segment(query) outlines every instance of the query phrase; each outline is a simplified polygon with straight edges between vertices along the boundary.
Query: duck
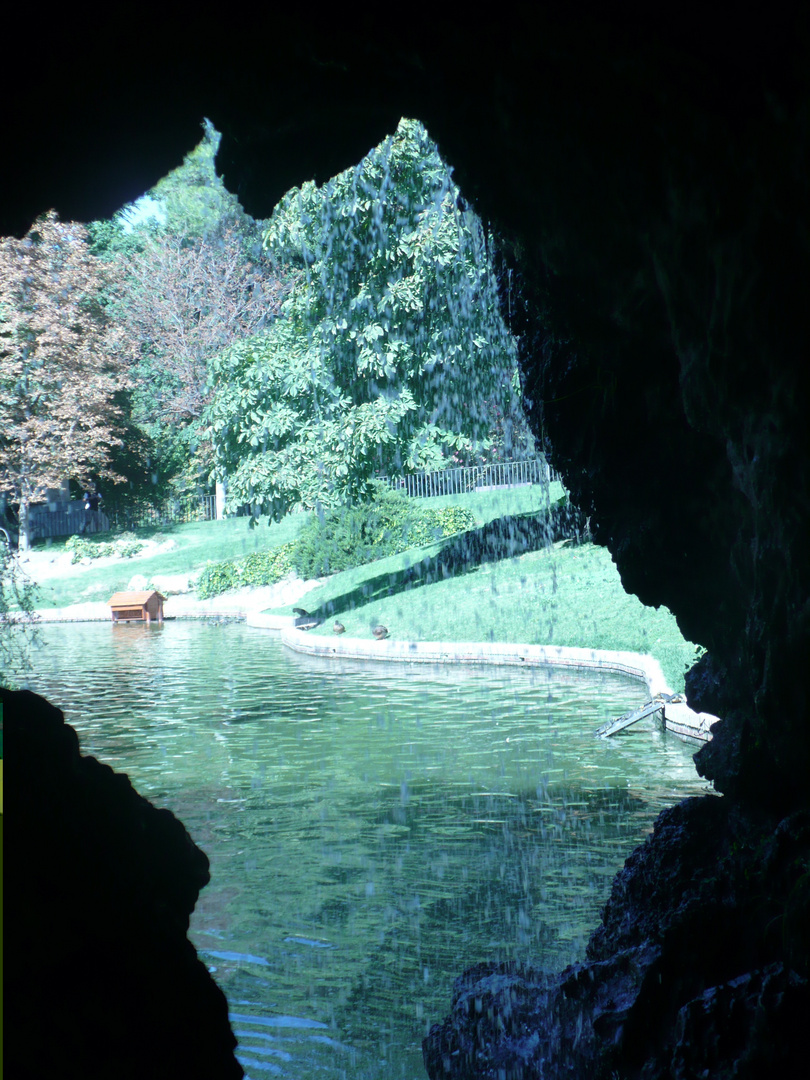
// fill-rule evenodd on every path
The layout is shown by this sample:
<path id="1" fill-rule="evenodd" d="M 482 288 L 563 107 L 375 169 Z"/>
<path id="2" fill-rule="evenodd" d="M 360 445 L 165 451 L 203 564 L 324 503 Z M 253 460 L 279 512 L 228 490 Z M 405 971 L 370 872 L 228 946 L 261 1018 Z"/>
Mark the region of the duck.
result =
<path id="1" fill-rule="evenodd" d="M 296 616 L 294 623 L 295 628 L 305 631 L 310 630 L 320 625 L 321 621 L 318 617 L 309 613 L 304 609 L 300 608 L 292 608 L 293 611 Z"/>
<path id="2" fill-rule="evenodd" d="M 389 632 L 386 626 L 380 624 L 376 626 L 372 629 L 373 636 L 378 640 L 383 640 L 389 636 Z"/>
<path id="3" fill-rule="evenodd" d="M 333 628 L 333 632 L 339 635 L 345 633 L 345 627 L 340 621 L 335 621 Z"/>

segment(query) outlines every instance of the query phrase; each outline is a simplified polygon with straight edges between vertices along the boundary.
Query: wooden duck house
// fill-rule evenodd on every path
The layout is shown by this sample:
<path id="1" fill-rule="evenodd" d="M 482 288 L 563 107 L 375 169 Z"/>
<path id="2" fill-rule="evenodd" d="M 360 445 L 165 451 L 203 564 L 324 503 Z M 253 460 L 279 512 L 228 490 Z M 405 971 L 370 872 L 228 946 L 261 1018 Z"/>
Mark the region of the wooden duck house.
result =
<path id="1" fill-rule="evenodd" d="M 150 591 L 126 592 L 115 593 L 109 600 L 112 622 L 136 620 L 148 623 L 155 619 L 159 622 L 163 622 L 163 605 L 165 597 L 155 590 Z"/>

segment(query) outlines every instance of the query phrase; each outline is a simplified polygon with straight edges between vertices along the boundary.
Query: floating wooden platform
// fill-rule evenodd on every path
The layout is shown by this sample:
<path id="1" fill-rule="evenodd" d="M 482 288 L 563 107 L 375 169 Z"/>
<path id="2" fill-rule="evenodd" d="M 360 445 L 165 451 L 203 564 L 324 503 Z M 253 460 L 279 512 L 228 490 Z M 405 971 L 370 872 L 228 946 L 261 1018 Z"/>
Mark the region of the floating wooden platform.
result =
<path id="1" fill-rule="evenodd" d="M 656 712 L 663 712 L 664 704 L 661 700 L 654 699 L 639 708 L 632 710 L 616 719 L 608 722 L 595 731 L 595 737 L 607 738 L 623 730 L 644 718 Z"/>
<path id="2" fill-rule="evenodd" d="M 601 726 L 595 733 L 596 737 L 607 738 L 620 732 L 642 719 L 655 713 L 660 713 L 660 720 L 666 730 L 695 743 L 702 743 L 711 740 L 711 727 L 718 719 L 708 714 L 696 713 L 689 708 L 681 695 L 660 693 L 643 705 Z"/>
<path id="3" fill-rule="evenodd" d="M 153 618 L 162 623 L 163 619 L 163 603 L 166 598 L 155 590 L 148 591 L 126 592 L 115 593 L 108 602 L 111 609 L 112 622 L 131 621 L 144 621 L 148 624 Z"/>

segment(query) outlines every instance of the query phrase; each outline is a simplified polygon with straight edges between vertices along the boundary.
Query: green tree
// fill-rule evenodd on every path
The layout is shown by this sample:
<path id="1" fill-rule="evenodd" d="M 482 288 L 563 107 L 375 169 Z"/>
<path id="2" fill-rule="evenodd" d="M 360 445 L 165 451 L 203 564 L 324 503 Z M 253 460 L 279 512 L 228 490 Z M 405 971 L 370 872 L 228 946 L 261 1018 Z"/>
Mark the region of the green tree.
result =
<path id="1" fill-rule="evenodd" d="M 221 137 L 209 120 L 204 120 L 202 141 L 184 158 L 183 164 L 172 171 L 135 202 L 124 207 L 110 219 L 92 222 L 88 226 L 95 256 L 112 259 L 122 256 L 132 260 L 143 252 L 149 240 L 162 235 L 172 235 L 190 243 L 206 238 L 215 240 L 225 231 L 239 231 L 244 238 L 258 247 L 261 241 L 259 225 L 243 211 L 237 196 L 228 191 L 216 171 L 215 160 Z"/>
<path id="2" fill-rule="evenodd" d="M 52 211 L 38 220 L 23 240 L 0 240 L 0 488 L 19 504 L 20 548 L 29 546 L 29 506 L 67 477 L 85 483 L 93 477 L 118 478 L 112 466 L 111 449 L 121 443 L 122 412 L 118 396 L 126 389 L 126 358 L 131 346 L 124 332 L 111 321 L 106 304 L 112 286 L 110 268 L 91 255 L 85 228 L 77 223 L 61 223 Z"/>
<path id="3" fill-rule="evenodd" d="M 121 266 L 126 285 L 115 306 L 116 318 L 138 345 L 137 358 L 132 368 L 131 417 L 152 450 L 151 472 L 162 481 L 170 476 L 178 487 L 197 487 L 200 481 L 207 484 L 212 463 L 208 444 L 200 420 L 210 392 L 207 384 L 209 359 L 233 341 L 253 334 L 275 318 L 286 287 L 262 250 L 260 232 L 216 174 L 214 160 L 220 136 L 206 121 L 204 139 L 180 166 L 135 204 L 123 210 L 112 222 L 94 222 L 92 233 L 98 253 Z"/>
<path id="4" fill-rule="evenodd" d="M 239 231 L 245 239 L 260 241 L 259 229 L 255 221 L 246 214 L 237 197 L 227 189 L 216 171 L 215 160 L 222 136 L 206 119 L 203 123 L 203 139 L 185 158 L 183 164 L 158 182 L 146 195 L 158 208 L 158 229 L 170 234 L 181 235 L 188 241 L 217 237 L 224 231 Z"/>
<path id="5" fill-rule="evenodd" d="M 299 270 L 279 321 L 266 332 L 231 346 L 212 361 L 214 392 L 208 414 L 219 475 L 228 475 L 230 503 L 255 503 L 274 516 L 293 506 L 333 505 L 363 496 L 374 473 L 440 467 L 452 454 L 486 442 L 494 417 L 482 401 L 507 412 L 518 392 L 515 344 L 503 322 L 488 249 L 490 241 L 473 212 L 463 209 L 449 171 L 423 126 L 403 119 L 395 132 L 353 169 L 344 172 L 319 189 L 312 182 L 290 192 L 278 205 L 263 237 L 266 249 L 278 266 Z"/>
<path id="6" fill-rule="evenodd" d="M 211 358 L 233 341 L 249 336 L 276 318 L 287 287 L 260 252 L 257 261 L 248 257 L 239 235 L 229 228 L 216 238 L 204 237 L 193 241 L 169 232 L 150 238 L 141 253 L 131 261 L 121 316 L 129 334 L 139 342 L 138 359 L 133 371 L 134 390 L 133 399 L 134 417 L 159 449 L 163 469 L 168 472 L 204 475 L 206 480 L 212 464 L 201 419 L 209 397 L 208 366 Z"/>
<path id="7" fill-rule="evenodd" d="M 37 616 L 35 612 L 36 587 L 23 571 L 17 553 L 12 550 L 8 534 L 0 524 L 0 687 L 14 688 L 18 677 L 30 669 L 30 650 L 37 640 Z"/>

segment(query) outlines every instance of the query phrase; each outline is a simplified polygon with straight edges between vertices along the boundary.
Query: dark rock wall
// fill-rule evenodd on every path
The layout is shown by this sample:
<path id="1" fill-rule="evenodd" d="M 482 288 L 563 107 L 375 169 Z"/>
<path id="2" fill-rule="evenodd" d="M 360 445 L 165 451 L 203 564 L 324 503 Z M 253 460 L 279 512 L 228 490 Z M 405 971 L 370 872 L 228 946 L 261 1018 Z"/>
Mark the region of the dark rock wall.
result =
<path id="1" fill-rule="evenodd" d="M 762 812 L 746 813 L 733 800 L 708 797 L 688 800 L 660 815 L 652 837 L 628 859 L 624 870 L 616 877 L 600 928 L 592 935 L 585 960 L 557 974 L 514 965 L 477 965 L 456 980 L 451 1012 L 443 1024 L 434 1026 L 424 1044 L 425 1063 L 433 1080 L 508 1077 L 512 1080 L 560 1080 L 564 1078 L 670 1080 L 805 1076 L 807 1062 L 803 1030 L 810 1007 L 807 956 L 810 884 L 806 870 L 810 853 L 810 814 L 804 810 L 779 821 Z"/>
<path id="2" fill-rule="evenodd" d="M 200 889 L 209 882 L 208 861 L 170 811 L 154 807 L 134 791 L 127 777 L 79 752 L 78 738 L 59 710 L 32 693 L 0 691 L 5 737 L 5 798 L 9 821 L 6 832 L 4 1073 L 10 1078 L 71 1078 L 112 1077 L 135 1080 L 192 1077 L 236 1080 L 244 1074 L 234 1055 L 236 1041 L 229 1027 L 227 1002 L 185 935 Z"/>
<path id="3" fill-rule="evenodd" d="M 484 23 L 465 8 L 447 15 L 325 18 L 316 8 L 305 21 L 275 12 L 259 24 L 163 25 L 153 47 L 122 58 L 120 45 L 90 43 L 86 27 L 62 27 L 58 50 L 39 47 L 60 82 L 58 99 L 47 80 L 15 79 L 4 148 L 16 168 L 0 170 L 0 228 L 22 234 L 35 213 L 55 205 L 64 217 L 99 217 L 139 194 L 195 143 L 203 114 L 225 133 L 218 164 L 249 212 L 264 217 L 287 188 L 312 176 L 320 180 L 357 161 L 407 114 L 423 120 L 454 168 L 464 195 L 501 235 L 504 306 L 521 338 L 521 357 L 532 421 L 599 542 L 608 545 L 627 589 L 674 612 L 685 635 L 710 650 L 687 678 L 689 703 L 724 718 L 696 762 L 730 801 L 726 808 L 683 812 L 688 828 L 662 823 L 646 855 L 633 856 L 619 880 L 583 972 L 558 976 L 555 986 L 522 975 L 474 971 L 459 994 L 502 1017 L 486 1034 L 480 1058 L 463 1053 L 462 1011 L 426 1045 L 431 1075 L 494 1075 L 512 1051 L 502 1003 L 525 998 L 535 1050 L 524 1045 L 508 1076 L 554 1053 L 563 1074 L 596 1075 L 586 1063 L 615 1044 L 617 1068 L 631 1075 L 757 1075 L 766 1069 L 763 1031 L 779 1027 L 785 1070 L 800 1029 L 796 1003 L 806 991 L 807 849 L 796 839 L 791 880 L 756 878 L 759 897 L 786 929 L 785 943 L 777 949 L 758 918 L 734 917 L 734 935 L 711 952 L 719 908 L 701 885 L 710 864 L 693 858 L 690 829 L 709 854 L 742 830 L 760 853 L 807 806 L 810 733 L 807 714 L 810 613 L 808 542 L 808 118 L 810 114 L 808 8 L 780 2 L 758 10 L 699 5 L 588 4 L 514 8 Z M 736 912 L 751 912 L 751 860 L 719 857 L 718 886 Z M 694 899 L 694 947 L 681 952 L 677 915 L 685 895 Z M 650 975 L 663 956 L 682 956 L 665 1001 Z M 599 986 L 601 1021 L 585 986 Z M 647 928 L 633 943 L 626 941 L 626 925 Z"/>
<path id="4" fill-rule="evenodd" d="M 698 765 L 720 790 L 787 806 L 806 800 L 810 750 L 807 719 L 808 571 L 804 537 L 808 527 L 807 383 L 809 290 L 807 41 L 783 39 L 778 68 L 767 54 L 770 25 L 727 26 L 716 36 L 700 21 L 665 40 L 648 27 L 550 26 L 541 19 L 528 20 L 503 49 L 513 62 L 508 80 L 501 68 L 473 107 L 465 87 L 452 112 L 440 98 L 425 118 L 479 209 L 499 225 L 521 302 L 512 323 L 522 334 L 523 365 L 534 424 L 599 541 L 610 548 L 626 587 L 648 604 L 665 604 L 675 613 L 684 634 L 710 651 L 688 686 L 693 705 L 721 715 L 726 722 Z"/>

